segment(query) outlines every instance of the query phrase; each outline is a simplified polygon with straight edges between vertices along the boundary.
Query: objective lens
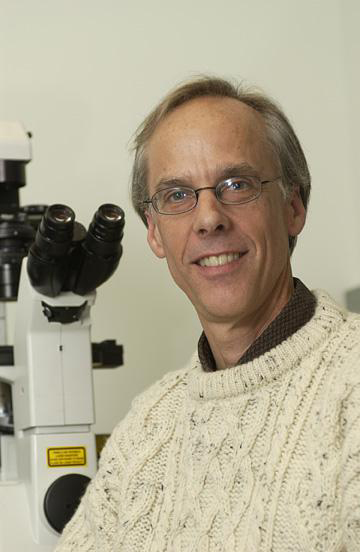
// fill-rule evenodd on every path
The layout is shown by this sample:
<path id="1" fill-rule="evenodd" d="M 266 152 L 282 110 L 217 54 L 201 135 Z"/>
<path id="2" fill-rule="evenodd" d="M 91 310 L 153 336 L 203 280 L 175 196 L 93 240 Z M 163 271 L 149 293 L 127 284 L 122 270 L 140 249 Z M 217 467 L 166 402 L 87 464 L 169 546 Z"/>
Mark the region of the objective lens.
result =
<path id="1" fill-rule="evenodd" d="M 17 297 L 21 266 L 22 259 L 27 255 L 29 248 L 35 237 L 35 231 L 26 218 L 25 213 L 0 213 L 0 300 L 16 300 Z"/>

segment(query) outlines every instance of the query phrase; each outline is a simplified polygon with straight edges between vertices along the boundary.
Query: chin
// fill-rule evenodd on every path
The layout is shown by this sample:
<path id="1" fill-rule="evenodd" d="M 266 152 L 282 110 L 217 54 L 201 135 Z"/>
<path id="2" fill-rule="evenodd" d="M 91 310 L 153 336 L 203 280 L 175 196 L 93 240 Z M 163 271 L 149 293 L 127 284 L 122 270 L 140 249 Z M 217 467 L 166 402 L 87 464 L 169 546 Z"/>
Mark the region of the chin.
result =
<path id="1" fill-rule="evenodd" d="M 203 305 L 200 309 L 196 309 L 199 315 L 199 318 L 211 322 L 217 323 L 224 322 L 228 322 L 238 320 L 242 318 L 246 313 L 250 309 L 244 304 L 234 304 L 234 300 L 228 303 L 223 301 L 218 304 Z"/>

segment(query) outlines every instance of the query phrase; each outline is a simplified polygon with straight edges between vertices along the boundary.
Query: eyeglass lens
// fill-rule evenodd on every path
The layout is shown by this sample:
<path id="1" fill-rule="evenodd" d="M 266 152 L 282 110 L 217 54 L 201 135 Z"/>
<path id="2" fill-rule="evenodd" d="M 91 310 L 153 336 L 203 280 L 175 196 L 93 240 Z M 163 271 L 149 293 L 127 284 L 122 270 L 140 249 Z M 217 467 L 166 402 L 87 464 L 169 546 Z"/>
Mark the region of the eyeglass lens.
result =
<path id="1" fill-rule="evenodd" d="M 226 204 L 239 204 L 249 202 L 257 197 L 261 188 L 261 180 L 254 176 L 242 176 L 227 179 L 217 184 L 214 189 L 217 199 Z M 203 188 L 196 190 L 191 188 L 178 186 L 177 187 L 161 190 L 154 195 L 152 199 L 155 207 L 160 213 L 167 214 L 176 214 L 185 212 L 194 208 L 197 203 L 197 196 Z"/>

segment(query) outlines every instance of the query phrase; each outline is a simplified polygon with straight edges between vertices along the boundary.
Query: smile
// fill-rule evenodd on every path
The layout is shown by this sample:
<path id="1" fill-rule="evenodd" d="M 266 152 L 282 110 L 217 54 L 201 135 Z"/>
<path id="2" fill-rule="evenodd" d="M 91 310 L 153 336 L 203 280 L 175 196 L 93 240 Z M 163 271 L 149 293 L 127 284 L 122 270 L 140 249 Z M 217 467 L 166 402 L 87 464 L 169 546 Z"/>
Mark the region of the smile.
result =
<path id="1" fill-rule="evenodd" d="M 213 267 L 220 266 L 231 263 L 232 262 L 240 258 L 241 255 L 238 251 L 237 253 L 233 253 L 223 254 L 217 256 L 213 256 L 205 257 L 199 260 L 198 264 L 203 267 Z"/>

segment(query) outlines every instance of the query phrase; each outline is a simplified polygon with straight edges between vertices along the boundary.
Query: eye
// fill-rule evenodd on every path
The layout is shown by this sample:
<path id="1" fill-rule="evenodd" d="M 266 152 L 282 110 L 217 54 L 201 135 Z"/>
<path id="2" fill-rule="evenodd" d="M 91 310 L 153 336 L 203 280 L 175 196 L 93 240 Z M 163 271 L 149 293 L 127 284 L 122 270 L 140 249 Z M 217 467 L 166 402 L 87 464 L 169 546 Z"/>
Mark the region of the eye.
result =
<path id="1" fill-rule="evenodd" d="M 253 186 L 252 179 L 248 177 L 241 177 L 237 178 L 233 178 L 228 180 L 224 182 L 223 190 L 227 190 L 231 192 L 244 191 L 251 189 Z"/>
<path id="2" fill-rule="evenodd" d="M 167 204 L 170 203 L 176 203 L 183 202 L 192 197 L 192 191 L 184 188 L 171 188 L 173 189 L 165 190 L 163 192 L 163 202 Z"/>
<path id="3" fill-rule="evenodd" d="M 254 199 L 258 196 L 259 189 L 257 177 L 252 176 L 240 176 L 227 179 L 220 183 L 217 193 L 220 199 L 223 203 L 236 204 L 246 203 Z"/>

